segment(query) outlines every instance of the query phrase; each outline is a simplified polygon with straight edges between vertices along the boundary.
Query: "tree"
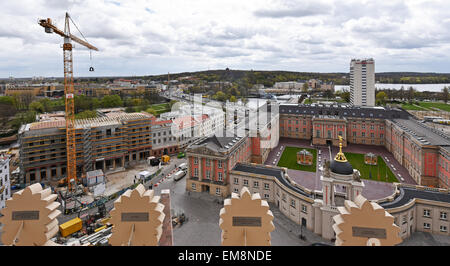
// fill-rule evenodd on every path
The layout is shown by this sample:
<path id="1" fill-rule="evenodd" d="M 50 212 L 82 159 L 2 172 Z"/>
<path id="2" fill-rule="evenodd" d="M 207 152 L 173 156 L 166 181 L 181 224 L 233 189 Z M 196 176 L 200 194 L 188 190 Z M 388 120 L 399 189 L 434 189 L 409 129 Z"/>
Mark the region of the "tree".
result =
<path id="1" fill-rule="evenodd" d="M 411 85 L 408 90 L 408 102 L 411 104 L 414 99 L 414 93 L 415 91 L 413 87 Z"/>
<path id="2" fill-rule="evenodd" d="M 93 118 L 97 117 L 97 112 L 93 110 L 86 110 L 84 111 L 79 113 L 75 115 L 76 117 L 74 118 L 78 119 L 82 119 Z"/>
<path id="3" fill-rule="evenodd" d="M 226 94 L 221 91 L 219 91 L 214 95 L 217 100 L 220 101 L 224 102 L 227 99 Z"/>
<path id="4" fill-rule="evenodd" d="M 332 91 L 330 90 L 326 90 L 323 92 L 323 96 L 328 99 L 335 98 L 335 97 Z"/>
<path id="5" fill-rule="evenodd" d="M 43 107 L 43 111 L 46 112 L 52 112 L 53 108 L 52 106 L 52 102 L 51 100 L 47 98 L 44 98 L 38 101 L 41 103 Z"/>
<path id="6" fill-rule="evenodd" d="M 120 107 L 123 106 L 123 102 L 120 96 L 118 95 L 107 95 L 103 97 L 101 101 L 101 106 L 104 108 Z"/>
<path id="7" fill-rule="evenodd" d="M 232 102 L 236 102 L 237 100 L 235 96 L 233 96 L 235 95 L 231 96 L 229 101 Z"/>
<path id="8" fill-rule="evenodd" d="M 447 103 L 449 96 L 449 89 L 448 87 L 444 87 L 442 91 L 443 95 L 443 97 L 442 98 L 445 103 Z"/>
<path id="9" fill-rule="evenodd" d="M 404 86 L 402 85 L 400 89 L 399 96 L 401 101 L 402 100 L 403 102 L 404 97 L 405 99 L 404 90 Z"/>
<path id="10" fill-rule="evenodd" d="M 386 99 L 387 101 L 387 96 L 385 92 L 383 91 L 381 91 L 377 93 L 376 96 L 377 105 L 385 105 Z"/>
<path id="11" fill-rule="evenodd" d="M 38 113 L 43 113 L 44 111 L 44 107 L 40 102 L 36 101 L 34 102 L 33 102 L 29 105 L 29 109 Z"/>
<path id="12" fill-rule="evenodd" d="M 340 97 L 346 102 L 350 102 L 350 92 L 346 91 L 344 91 L 342 92 Z"/>
<path id="13" fill-rule="evenodd" d="M 302 92 L 307 92 L 309 87 L 308 83 L 306 82 L 305 82 L 302 87 Z"/>

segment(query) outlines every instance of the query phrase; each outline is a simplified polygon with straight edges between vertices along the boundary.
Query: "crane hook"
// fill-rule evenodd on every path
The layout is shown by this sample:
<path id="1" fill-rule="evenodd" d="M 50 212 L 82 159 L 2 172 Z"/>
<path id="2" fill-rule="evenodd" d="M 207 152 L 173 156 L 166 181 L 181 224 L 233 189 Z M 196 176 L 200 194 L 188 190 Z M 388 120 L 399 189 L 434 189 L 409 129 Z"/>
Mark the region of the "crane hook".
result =
<path id="1" fill-rule="evenodd" d="M 89 50 L 90 54 L 90 59 L 91 65 L 89 69 L 90 72 L 94 72 L 94 69 L 92 65 L 92 52 L 93 51 Z"/>

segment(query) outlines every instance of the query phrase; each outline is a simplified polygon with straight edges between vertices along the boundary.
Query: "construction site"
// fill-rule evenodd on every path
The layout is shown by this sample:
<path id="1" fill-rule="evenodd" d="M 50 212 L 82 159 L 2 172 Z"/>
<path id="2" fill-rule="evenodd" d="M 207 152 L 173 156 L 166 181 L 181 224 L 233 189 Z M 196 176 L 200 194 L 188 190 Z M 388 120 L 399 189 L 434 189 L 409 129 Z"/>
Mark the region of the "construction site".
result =
<path id="1" fill-rule="evenodd" d="M 19 177 L 16 183 L 23 188 L 37 183 L 51 190 L 55 195 L 62 214 L 67 215 L 67 221 L 59 226 L 60 236 L 64 244 L 64 238 L 72 235 L 76 237 L 104 234 L 111 231 L 111 227 L 105 225 L 110 218 L 105 218 L 107 211 L 105 204 L 114 200 L 129 189 L 133 189 L 139 184 L 144 184 L 162 171 L 160 163 L 150 165 L 149 158 L 152 152 L 152 142 L 151 133 L 154 116 L 146 112 L 127 113 L 119 108 L 97 110 L 97 118 L 75 119 L 73 58 L 72 53 L 72 41 L 82 45 L 92 51 L 99 51 L 96 47 L 88 43 L 67 12 L 65 18 L 64 30 L 58 29 L 50 18 L 38 20 L 39 25 L 44 27 L 46 33 L 55 33 L 63 37 L 64 86 L 65 112 L 47 113 L 37 116 L 37 122 L 22 125 L 18 131 L 19 157 Z M 70 32 L 71 25 L 76 27 L 83 39 L 77 37 Z M 166 164 L 171 158 L 165 153 L 162 159 Z M 89 71 L 95 71 L 91 64 Z M 97 212 L 92 213 L 96 208 Z"/>

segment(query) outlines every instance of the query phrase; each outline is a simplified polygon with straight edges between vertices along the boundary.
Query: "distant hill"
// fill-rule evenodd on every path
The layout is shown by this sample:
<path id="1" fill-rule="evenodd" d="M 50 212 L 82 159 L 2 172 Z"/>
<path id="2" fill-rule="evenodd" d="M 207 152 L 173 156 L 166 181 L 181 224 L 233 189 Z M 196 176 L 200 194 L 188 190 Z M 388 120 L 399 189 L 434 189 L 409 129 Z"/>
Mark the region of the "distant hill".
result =
<path id="1" fill-rule="evenodd" d="M 313 79 L 313 78 L 328 82 L 332 81 L 337 85 L 349 85 L 349 73 L 340 72 L 334 73 L 300 72 L 286 71 L 269 71 L 247 70 L 209 70 L 207 71 L 187 72 L 170 74 L 170 80 L 177 79 L 181 77 L 192 76 L 207 81 L 213 81 L 248 82 L 252 84 L 263 84 L 266 86 L 272 86 L 276 82 L 291 81 L 300 80 L 298 81 Z M 383 72 L 374 74 L 376 81 L 382 83 L 407 84 L 422 84 L 445 83 L 450 83 L 450 73 L 432 73 L 410 72 Z M 145 79 L 154 80 L 167 80 L 167 74 L 163 75 L 154 75 L 142 77 Z"/>
<path id="2" fill-rule="evenodd" d="M 273 86 L 274 82 L 293 81 L 303 81 L 311 79 L 319 79 L 326 82 L 333 82 L 337 85 L 349 85 L 349 73 L 340 72 L 334 73 L 303 72 L 285 71 L 269 71 L 247 70 L 221 69 L 219 70 L 212 70 L 191 72 L 171 73 L 169 78 L 172 80 L 190 76 L 198 80 L 202 80 L 207 82 L 218 81 L 228 81 L 244 85 L 263 84 L 268 87 Z M 381 72 L 375 74 L 376 81 L 380 83 L 407 84 L 423 84 L 450 83 L 450 73 L 432 73 L 410 72 Z M 140 79 L 158 81 L 167 81 L 167 73 L 160 75 L 137 76 L 103 77 L 79 77 L 75 78 L 75 82 L 101 82 L 112 81 L 117 78 L 134 79 Z M 0 83 L 8 83 L 7 79 L 3 79 Z M 63 81 L 63 78 L 55 78 L 59 81 Z"/>

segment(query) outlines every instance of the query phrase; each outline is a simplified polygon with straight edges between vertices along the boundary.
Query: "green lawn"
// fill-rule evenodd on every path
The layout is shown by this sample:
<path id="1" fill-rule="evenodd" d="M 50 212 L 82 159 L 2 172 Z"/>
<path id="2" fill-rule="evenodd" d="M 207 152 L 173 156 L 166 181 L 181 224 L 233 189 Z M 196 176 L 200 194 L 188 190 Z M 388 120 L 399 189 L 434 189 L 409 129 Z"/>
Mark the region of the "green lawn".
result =
<path id="1" fill-rule="evenodd" d="M 450 104 L 446 104 L 442 102 L 420 102 L 420 106 L 423 107 L 427 108 L 431 110 L 434 110 L 431 107 L 440 109 L 444 111 L 450 112 Z"/>
<path id="2" fill-rule="evenodd" d="M 286 147 L 277 165 L 281 167 L 285 167 L 289 169 L 305 171 L 312 172 L 316 172 L 316 165 L 317 153 L 316 149 L 305 148 L 291 147 Z M 305 149 L 307 150 L 313 154 L 313 164 L 309 166 L 297 164 L 297 153 L 298 152 L 304 149 Z"/>
<path id="3" fill-rule="evenodd" d="M 416 111 L 414 110 L 421 111 L 427 111 L 428 109 L 420 107 L 415 105 L 409 104 L 403 103 L 405 104 L 401 104 L 401 107 L 406 110 L 412 110 Z"/>
<path id="4" fill-rule="evenodd" d="M 442 102 L 425 102 L 421 101 L 416 104 L 402 103 L 401 105 L 403 109 L 408 110 L 429 111 L 427 110 L 434 111 L 435 111 L 434 107 L 435 108 L 445 111 L 450 112 L 450 104 L 446 104 Z"/>
<path id="5" fill-rule="evenodd" d="M 354 168 L 359 170 L 361 174 L 361 178 L 366 179 L 377 181 L 387 182 L 391 183 L 395 182 L 399 182 L 395 176 L 390 169 L 386 164 L 381 156 L 378 156 L 378 165 L 374 166 L 375 165 L 366 165 L 364 162 L 364 154 L 360 154 L 344 152 L 347 159 Z M 387 171 L 388 181 L 385 177 Z M 380 178 L 378 181 L 378 170 Z M 371 173 L 372 178 L 370 178 L 370 171 Z"/>
<path id="6" fill-rule="evenodd" d="M 165 103 L 161 104 L 156 104 L 149 106 L 157 112 L 157 114 L 160 114 L 166 112 L 170 112 L 170 105 L 168 103 Z"/>

